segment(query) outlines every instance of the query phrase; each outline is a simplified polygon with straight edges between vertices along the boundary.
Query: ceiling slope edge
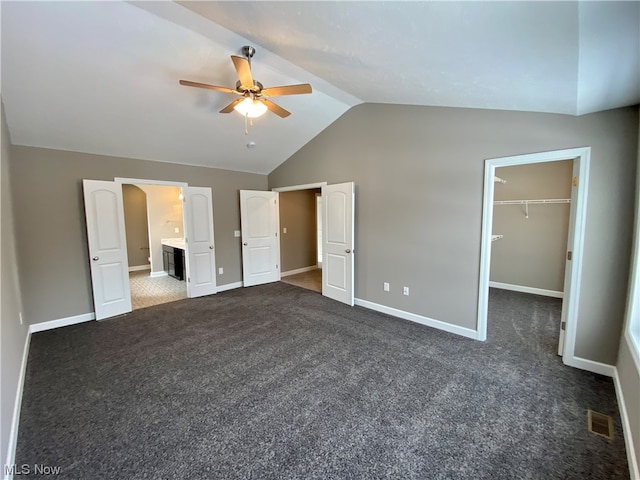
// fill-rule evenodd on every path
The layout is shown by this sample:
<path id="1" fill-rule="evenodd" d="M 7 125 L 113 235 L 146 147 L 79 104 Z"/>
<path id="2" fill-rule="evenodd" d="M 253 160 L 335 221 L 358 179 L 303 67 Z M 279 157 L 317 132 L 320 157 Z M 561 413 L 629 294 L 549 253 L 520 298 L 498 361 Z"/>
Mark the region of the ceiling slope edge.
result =
<path id="1" fill-rule="evenodd" d="M 159 2 L 129 1 L 128 3 L 166 20 L 199 34 L 219 44 L 227 45 L 237 50 L 230 50 L 229 54 L 241 55 L 241 47 L 246 44 L 256 47 L 261 63 L 267 64 L 276 71 L 280 71 L 295 78 L 301 78 L 307 83 L 311 83 L 314 89 L 334 98 L 345 105 L 345 110 L 364 102 L 360 99 L 348 93 L 319 77 L 273 53 L 266 48 L 256 44 L 232 31 L 198 14 L 179 4 L 172 2 Z"/>

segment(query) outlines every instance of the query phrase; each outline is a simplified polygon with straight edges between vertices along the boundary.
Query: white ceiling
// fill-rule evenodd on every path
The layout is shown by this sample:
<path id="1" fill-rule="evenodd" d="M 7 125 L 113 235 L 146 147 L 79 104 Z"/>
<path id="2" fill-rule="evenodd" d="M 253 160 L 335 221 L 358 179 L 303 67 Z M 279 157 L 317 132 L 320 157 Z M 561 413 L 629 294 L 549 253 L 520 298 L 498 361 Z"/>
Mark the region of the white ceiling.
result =
<path id="1" fill-rule="evenodd" d="M 2 2 L 2 97 L 12 142 L 18 144 L 265 173 L 269 173 L 356 103 L 369 102 L 534 111 L 577 115 L 640 103 L 640 1 L 631 2 L 261 2 Z M 293 113 L 284 120 L 270 113 L 256 120 L 245 137 L 243 117 L 216 113 L 235 97 L 227 94 L 180 86 L 179 79 L 234 87 L 236 75 L 229 57 L 248 43 L 258 49 L 252 63 L 254 75 L 265 87 L 306 82 L 313 84 L 314 94 L 279 98 L 275 101 Z M 256 149 L 245 148 L 249 141 L 257 142 Z"/>

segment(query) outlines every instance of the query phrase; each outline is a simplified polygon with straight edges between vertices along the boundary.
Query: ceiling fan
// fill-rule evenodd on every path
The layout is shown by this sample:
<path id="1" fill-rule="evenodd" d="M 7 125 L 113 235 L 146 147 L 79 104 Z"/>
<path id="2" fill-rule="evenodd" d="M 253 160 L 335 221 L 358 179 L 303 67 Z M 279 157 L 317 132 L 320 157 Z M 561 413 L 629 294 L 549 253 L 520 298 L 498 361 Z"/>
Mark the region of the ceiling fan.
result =
<path id="1" fill-rule="evenodd" d="M 251 59 L 255 53 L 255 48 L 250 46 L 243 46 L 242 50 L 244 57 L 232 55 L 231 58 L 239 78 L 235 88 L 222 87 L 184 80 L 179 81 L 180 85 L 190 86 L 239 95 L 239 97 L 221 110 L 220 113 L 229 113 L 235 110 L 249 118 L 254 118 L 262 115 L 268 110 L 283 118 L 288 117 L 291 113 L 268 99 L 272 97 L 312 93 L 312 88 L 310 84 L 288 85 L 268 88 L 264 88 L 262 84 L 254 79 L 251 72 Z"/>

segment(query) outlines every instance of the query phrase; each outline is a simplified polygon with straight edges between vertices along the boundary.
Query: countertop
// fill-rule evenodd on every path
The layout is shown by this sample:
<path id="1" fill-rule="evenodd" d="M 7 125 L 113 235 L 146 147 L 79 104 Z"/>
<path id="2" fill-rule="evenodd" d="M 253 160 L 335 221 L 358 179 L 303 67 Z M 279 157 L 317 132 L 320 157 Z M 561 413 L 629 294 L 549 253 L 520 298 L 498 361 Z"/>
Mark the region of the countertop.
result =
<path id="1" fill-rule="evenodd" d="M 185 247 L 184 238 L 167 238 L 165 239 L 161 239 L 161 244 L 164 245 L 185 250 Z"/>

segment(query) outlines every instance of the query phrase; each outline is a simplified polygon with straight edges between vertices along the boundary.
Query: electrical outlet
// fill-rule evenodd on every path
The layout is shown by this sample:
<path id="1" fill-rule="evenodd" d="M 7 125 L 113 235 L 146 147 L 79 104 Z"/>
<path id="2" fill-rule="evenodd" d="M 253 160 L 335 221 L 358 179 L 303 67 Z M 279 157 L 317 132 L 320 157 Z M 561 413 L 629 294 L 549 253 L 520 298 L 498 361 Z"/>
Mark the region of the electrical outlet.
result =
<path id="1" fill-rule="evenodd" d="M 390 286 L 388 282 L 384 282 L 383 285 L 383 289 L 384 291 L 389 292 L 390 290 Z"/>
<path id="2" fill-rule="evenodd" d="M 221 276 L 224 272 L 223 267 L 221 267 L 218 269 L 218 272 Z"/>
<path id="3" fill-rule="evenodd" d="M 403 288 L 403 295 L 408 296 L 409 296 L 409 287 L 405 286 Z"/>
<path id="4" fill-rule="evenodd" d="M 174 230 L 175 233 L 179 233 L 180 231 L 181 230 L 177 227 L 175 227 Z"/>

